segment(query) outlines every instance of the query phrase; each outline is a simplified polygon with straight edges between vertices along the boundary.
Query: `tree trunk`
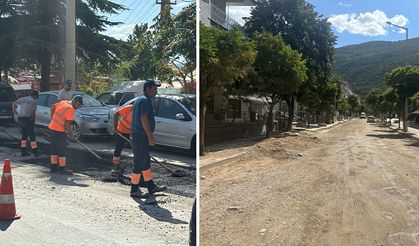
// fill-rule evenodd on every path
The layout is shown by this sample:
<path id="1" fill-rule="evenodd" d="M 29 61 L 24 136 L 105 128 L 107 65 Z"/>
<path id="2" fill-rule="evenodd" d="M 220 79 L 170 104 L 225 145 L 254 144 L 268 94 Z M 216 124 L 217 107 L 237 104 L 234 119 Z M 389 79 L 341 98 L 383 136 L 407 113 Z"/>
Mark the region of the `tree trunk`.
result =
<path id="1" fill-rule="evenodd" d="M 289 96 L 285 99 L 287 104 L 288 110 L 288 116 L 287 129 L 285 130 L 290 131 L 292 130 L 292 125 L 294 114 L 294 109 L 295 101 L 294 96 Z"/>
<path id="2" fill-rule="evenodd" d="M 268 138 L 269 137 L 269 133 L 272 131 L 273 127 L 273 107 L 275 106 L 273 106 L 269 108 L 269 110 L 266 126 L 266 138 Z"/>
<path id="3" fill-rule="evenodd" d="M 202 101 L 201 99 L 200 108 L 200 120 L 199 118 L 200 123 L 200 127 L 199 132 L 200 135 L 199 140 L 200 138 L 199 145 L 200 147 L 199 152 L 200 156 L 206 155 L 205 154 L 205 146 L 204 142 L 205 138 L 204 139 L 205 127 L 205 119 L 207 107 L 207 103 L 205 98 L 204 97 Z"/>
<path id="4" fill-rule="evenodd" d="M 41 79 L 40 90 L 43 91 L 48 91 L 49 89 L 50 70 L 51 68 L 51 53 L 48 51 L 46 51 L 46 52 L 41 59 L 40 63 L 41 67 Z"/>
<path id="5" fill-rule="evenodd" d="M 400 124 L 401 119 L 401 114 L 400 116 L 401 111 L 399 106 L 398 108 L 398 114 L 397 112 L 398 116 L 398 129 L 402 128 L 401 127 L 401 124 L 400 126 L 401 123 Z"/>

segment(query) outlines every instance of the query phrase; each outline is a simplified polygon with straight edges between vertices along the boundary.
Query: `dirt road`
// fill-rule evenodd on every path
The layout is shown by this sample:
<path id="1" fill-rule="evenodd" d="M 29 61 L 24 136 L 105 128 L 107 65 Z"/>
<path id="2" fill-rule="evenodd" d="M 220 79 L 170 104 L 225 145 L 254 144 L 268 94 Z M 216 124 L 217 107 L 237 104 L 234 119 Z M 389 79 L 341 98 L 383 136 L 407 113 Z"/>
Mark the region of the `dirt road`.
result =
<path id="1" fill-rule="evenodd" d="M 363 120 L 354 120 L 324 131 L 312 133 L 302 133 L 298 136 L 292 136 L 269 139 L 255 145 L 237 150 L 246 153 L 240 160 L 211 168 L 203 168 L 201 172 L 200 231 L 202 245 L 403 245 L 419 245 L 419 143 L 415 140 L 405 138 L 385 127 L 375 124 L 368 124 Z M 204 158 L 211 158 L 216 152 Z"/>

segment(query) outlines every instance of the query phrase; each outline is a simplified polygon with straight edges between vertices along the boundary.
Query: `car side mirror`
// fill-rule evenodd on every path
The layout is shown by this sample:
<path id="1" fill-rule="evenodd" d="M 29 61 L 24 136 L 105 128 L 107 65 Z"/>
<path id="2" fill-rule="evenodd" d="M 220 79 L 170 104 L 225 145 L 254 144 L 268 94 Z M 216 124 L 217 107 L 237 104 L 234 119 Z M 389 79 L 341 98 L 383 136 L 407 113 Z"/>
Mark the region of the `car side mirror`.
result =
<path id="1" fill-rule="evenodd" d="M 178 113 L 177 115 L 176 113 L 176 119 L 179 120 L 185 120 L 186 118 L 182 113 Z"/>

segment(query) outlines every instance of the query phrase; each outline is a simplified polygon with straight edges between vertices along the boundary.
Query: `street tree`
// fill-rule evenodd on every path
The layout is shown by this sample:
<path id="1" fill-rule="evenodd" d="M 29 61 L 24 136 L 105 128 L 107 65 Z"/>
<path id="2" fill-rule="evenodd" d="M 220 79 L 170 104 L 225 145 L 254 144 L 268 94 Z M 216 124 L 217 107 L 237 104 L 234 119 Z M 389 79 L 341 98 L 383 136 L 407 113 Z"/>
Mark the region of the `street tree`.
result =
<path id="1" fill-rule="evenodd" d="M 353 114 L 356 113 L 359 108 L 360 105 L 359 98 L 356 94 L 351 94 L 353 95 L 349 95 L 347 99 L 350 107 L 350 114 L 352 118 L 353 116 Z"/>
<path id="2" fill-rule="evenodd" d="M 399 100 L 399 104 L 404 105 L 402 104 L 419 91 L 419 67 L 412 66 L 408 64 L 407 66 L 401 67 L 396 68 L 389 72 L 385 76 L 385 81 L 388 86 L 392 87 L 397 95 Z M 404 110 L 402 110 L 404 129 L 407 129 L 407 116 L 404 112 Z"/>
<path id="3" fill-rule="evenodd" d="M 223 94 L 227 85 L 232 84 L 236 80 L 246 77 L 255 59 L 256 54 L 254 48 L 254 44 L 244 38 L 244 34 L 238 30 L 225 31 L 214 27 L 207 27 L 201 24 L 200 27 L 200 113 L 200 154 L 204 154 L 205 115 L 206 117 L 207 104 L 211 97 L 217 94 Z"/>
<path id="4" fill-rule="evenodd" d="M 269 137 L 269 133 L 273 128 L 273 110 L 276 105 L 281 102 L 282 97 L 296 94 L 301 84 L 307 79 L 305 61 L 300 53 L 284 43 L 281 37 L 267 32 L 255 34 L 254 39 L 257 55 L 254 65 L 254 69 L 256 73 L 255 82 L 255 88 L 260 97 L 264 99 L 269 109 L 267 125 L 266 137 Z M 292 118 L 293 114 L 288 117 Z"/>
<path id="5" fill-rule="evenodd" d="M 20 31 L 17 41 L 23 52 L 28 59 L 39 64 L 41 69 L 41 91 L 48 90 L 52 63 L 62 64 L 63 62 L 65 35 L 65 0 L 54 1 L 46 0 L 24 0 L 21 6 L 22 22 L 25 29 Z M 76 0 L 76 44 L 77 58 L 93 65 L 100 64 L 100 69 L 105 70 L 112 68 L 116 60 L 114 53 L 116 46 L 116 39 L 99 33 L 106 30 L 106 27 L 119 24 L 120 23 L 108 21 L 104 14 L 114 14 L 124 9 L 122 5 L 106 0 L 90 0 L 86 2 L 81 0 Z"/>
<path id="6" fill-rule="evenodd" d="M 298 94 L 298 100 L 308 107 L 314 106 L 306 103 L 314 103 L 319 96 L 314 95 L 320 91 L 316 90 L 321 86 L 325 86 L 331 74 L 331 65 L 333 61 L 334 50 L 334 46 L 336 39 L 332 32 L 330 23 L 325 18 L 314 11 L 314 6 L 303 0 L 278 0 L 274 1 L 268 0 L 254 0 L 255 5 L 251 11 L 251 15 L 245 23 L 245 30 L 248 35 L 252 35 L 258 32 L 263 31 L 270 32 L 275 35 L 280 35 L 283 39 L 285 43 L 290 45 L 292 49 L 299 51 L 303 56 L 306 61 L 308 79 L 301 87 Z M 289 116 L 294 115 L 293 110 L 293 105 L 296 95 L 291 94 L 286 97 L 289 110 Z"/>
<path id="7" fill-rule="evenodd" d="M 373 114 L 373 115 L 377 115 L 380 109 L 380 106 L 382 102 L 380 98 L 380 97 L 383 92 L 381 89 L 377 88 L 374 88 L 370 90 L 366 98 L 366 103 L 368 107 L 369 110 L 367 110 Z"/>

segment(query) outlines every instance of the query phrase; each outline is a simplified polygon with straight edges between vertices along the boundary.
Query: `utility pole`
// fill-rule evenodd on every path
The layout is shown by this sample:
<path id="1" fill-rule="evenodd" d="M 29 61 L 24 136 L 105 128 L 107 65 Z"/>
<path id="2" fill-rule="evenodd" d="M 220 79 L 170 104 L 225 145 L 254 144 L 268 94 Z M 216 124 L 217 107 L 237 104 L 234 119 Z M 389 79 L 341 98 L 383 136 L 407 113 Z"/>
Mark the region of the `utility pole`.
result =
<path id="1" fill-rule="evenodd" d="M 157 0 L 156 3 L 161 5 L 161 8 L 160 15 L 162 19 L 166 19 L 170 17 L 170 5 L 173 5 L 177 3 L 175 2 L 171 2 L 171 0 L 160 0 L 162 1 Z"/>
<path id="2" fill-rule="evenodd" d="M 73 90 L 77 89 L 76 88 L 75 61 L 76 63 L 75 50 L 76 49 L 75 30 L 76 25 L 75 18 L 75 0 L 66 0 L 66 29 L 65 33 L 66 38 L 65 45 L 65 58 L 64 71 L 65 69 L 64 76 L 64 81 L 71 80 L 73 81 Z"/>
<path id="3" fill-rule="evenodd" d="M 406 132 L 408 131 L 407 121 L 408 115 L 408 99 L 406 95 L 405 99 L 404 108 L 404 114 L 403 127 L 403 131 Z M 386 23 L 389 25 L 391 25 L 399 28 L 405 30 L 406 36 L 406 40 L 408 40 L 408 29 L 407 27 L 403 27 L 398 25 L 396 25 L 388 21 Z"/>

